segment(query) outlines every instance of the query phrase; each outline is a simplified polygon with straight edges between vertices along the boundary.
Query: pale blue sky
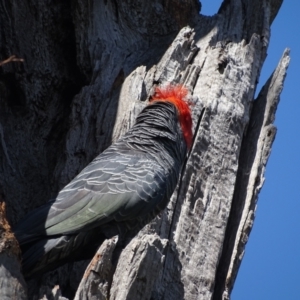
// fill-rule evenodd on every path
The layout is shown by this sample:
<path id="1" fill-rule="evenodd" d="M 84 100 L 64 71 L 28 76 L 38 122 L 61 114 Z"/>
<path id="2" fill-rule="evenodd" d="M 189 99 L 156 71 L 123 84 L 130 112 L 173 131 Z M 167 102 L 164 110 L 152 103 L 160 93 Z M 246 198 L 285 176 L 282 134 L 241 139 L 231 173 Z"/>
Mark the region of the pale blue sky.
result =
<path id="1" fill-rule="evenodd" d="M 275 123 L 278 129 L 277 135 L 272 150 L 265 175 L 266 180 L 260 195 L 253 229 L 246 247 L 246 252 L 230 300 L 300 300 L 300 222 L 299 218 L 300 204 L 299 198 L 300 142 L 299 134 L 300 120 L 300 99 L 297 91 L 300 87 L 300 76 L 296 67 L 300 67 L 300 1 L 289 1 L 285 0 L 271 28 L 271 39 L 268 51 L 268 56 L 263 67 L 258 90 L 270 75 L 276 66 L 286 46 L 291 49 L 291 61 L 277 113 Z M 202 8 L 201 13 L 205 15 L 212 15 L 216 13 L 222 1 L 218 0 L 202 0 Z"/>

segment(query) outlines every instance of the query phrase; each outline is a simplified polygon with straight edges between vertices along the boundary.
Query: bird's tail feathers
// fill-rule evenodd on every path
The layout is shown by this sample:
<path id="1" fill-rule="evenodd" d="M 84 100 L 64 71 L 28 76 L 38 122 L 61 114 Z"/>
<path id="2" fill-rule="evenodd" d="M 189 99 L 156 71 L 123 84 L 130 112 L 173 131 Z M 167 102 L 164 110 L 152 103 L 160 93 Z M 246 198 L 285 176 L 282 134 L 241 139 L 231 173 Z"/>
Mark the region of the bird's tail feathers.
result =
<path id="1" fill-rule="evenodd" d="M 66 235 L 58 237 L 48 237 L 47 239 L 43 239 L 24 246 L 22 250 L 23 254 L 23 260 L 22 264 L 24 273 L 26 278 L 31 278 L 52 270 L 68 262 L 82 260 L 92 258 L 100 244 L 104 241 L 105 237 L 98 229 L 96 230 L 91 230 L 87 232 L 81 232 L 76 235 Z"/>

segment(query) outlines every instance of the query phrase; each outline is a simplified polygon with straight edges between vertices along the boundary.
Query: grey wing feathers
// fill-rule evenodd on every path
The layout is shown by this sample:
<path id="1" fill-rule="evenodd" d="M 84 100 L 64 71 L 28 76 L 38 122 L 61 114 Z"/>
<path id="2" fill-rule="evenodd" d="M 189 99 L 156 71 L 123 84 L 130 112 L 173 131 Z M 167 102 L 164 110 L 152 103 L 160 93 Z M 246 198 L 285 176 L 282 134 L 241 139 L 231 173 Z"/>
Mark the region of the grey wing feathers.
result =
<path id="1" fill-rule="evenodd" d="M 148 156 L 144 154 L 140 155 L 130 154 L 111 155 L 104 153 L 98 157 L 89 165 L 62 190 L 58 195 L 55 202 L 49 203 L 31 213 L 30 221 L 27 217 L 22 227 L 22 221 L 19 225 L 21 232 L 25 234 L 22 240 L 22 234 L 19 234 L 19 241 L 25 240 L 27 242 L 33 239 L 29 239 L 31 229 L 34 236 L 66 234 L 74 233 L 80 230 L 88 230 L 114 220 L 119 222 L 134 219 L 132 218 L 142 217 L 154 209 L 163 196 L 165 189 L 164 170 L 154 161 Z M 29 230 L 25 231 L 26 223 L 31 225 Z M 15 232 L 18 237 L 18 227 Z M 35 226 L 31 227 L 34 221 Z"/>

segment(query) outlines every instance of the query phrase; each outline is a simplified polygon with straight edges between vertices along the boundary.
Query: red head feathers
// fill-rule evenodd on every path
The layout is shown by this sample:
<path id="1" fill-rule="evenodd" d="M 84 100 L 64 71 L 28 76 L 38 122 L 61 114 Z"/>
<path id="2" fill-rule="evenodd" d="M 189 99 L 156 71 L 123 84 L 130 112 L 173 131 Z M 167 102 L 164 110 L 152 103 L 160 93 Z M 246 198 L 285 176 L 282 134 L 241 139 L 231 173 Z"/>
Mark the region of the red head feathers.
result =
<path id="1" fill-rule="evenodd" d="M 159 88 L 157 87 L 153 96 L 152 97 L 151 101 L 166 101 L 174 104 L 177 109 L 180 123 L 184 138 L 189 149 L 191 146 L 193 134 L 192 136 L 192 121 L 190 109 L 188 103 L 184 99 L 188 94 L 188 90 L 184 86 L 180 85 L 173 86 L 169 84 L 168 86 Z"/>

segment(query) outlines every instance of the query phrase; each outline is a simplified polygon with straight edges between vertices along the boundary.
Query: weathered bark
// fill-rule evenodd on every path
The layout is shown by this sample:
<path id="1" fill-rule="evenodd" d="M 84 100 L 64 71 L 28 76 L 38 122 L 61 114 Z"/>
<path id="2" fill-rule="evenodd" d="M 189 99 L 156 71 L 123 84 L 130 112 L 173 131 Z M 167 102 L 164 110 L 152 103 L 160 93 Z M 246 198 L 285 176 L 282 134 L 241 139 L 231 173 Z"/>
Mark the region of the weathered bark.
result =
<path id="1" fill-rule="evenodd" d="M 95 255 L 94 259 L 90 263 L 85 272 L 79 286 L 74 300 L 85 299 L 93 299 L 106 300 L 108 295 L 112 277 L 113 270 L 112 258 L 118 239 L 115 237 L 110 240 L 106 240 L 100 247 Z"/>
<path id="2" fill-rule="evenodd" d="M 229 297 L 239 266 L 246 241 L 252 226 L 257 197 L 263 182 L 263 174 L 275 134 L 273 122 L 289 59 L 286 51 L 274 74 L 254 102 L 255 90 L 266 54 L 270 36 L 270 26 L 283 1 L 277 0 L 225 0 L 216 16 L 209 17 L 198 15 L 199 5 L 196 0 L 174 1 L 81 1 L 42 3 L 36 0 L 13 3 L 0 0 L 0 55 L 2 60 L 14 53 L 24 59 L 24 64 L 4 64 L 0 70 L 0 159 L 0 186 L 6 202 L 9 221 L 14 224 L 27 212 L 51 198 L 90 161 L 127 130 L 134 122 L 136 116 L 145 105 L 154 85 L 169 82 L 185 84 L 192 93 L 194 130 L 195 135 L 192 149 L 188 156 L 177 188 L 166 210 L 134 237 L 129 237 L 125 244 L 115 245 L 113 241 L 105 241 L 93 261 L 95 269 L 84 276 L 76 295 L 76 299 L 106 299 L 225 299 Z M 51 298 L 73 297 L 83 273 L 83 265 L 78 263 L 50 273 L 39 280 L 29 282 L 29 298 L 40 299 L 49 292 Z"/>
<path id="3" fill-rule="evenodd" d="M 218 266 L 215 292 L 214 299 L 221 299 L 222 293 L 224 299 L 228 299 L 234 283 L 244 253 L 244 249 L 253 225 L 257 200 L 264 181 L 264 173 L 267 162 L 276 133 L 276 128 L 273 124 L 280 94 L 283 88 L 283 84 L 289 62 L 289 51 L 286 49 L 276 69 L 262 89 L 258 97 L 253 104 L 250 120 L 244 136 L 241 148 L 237 177 L 230 215 L 227 226 L 222 255 Z"/>
<path id="4" fill-rule="evenodd" d="M 6 220 L 5 204 L 2 200 L 0 203 L 0 288 L 0 299 L 6 300 L 11 299 L 27 299 L 27 293 L 26 284 L 22 275 L 20 271 L 20 252 L 18 244 L 14 237 L 14 236 L 8 223 Z"/>
<path id="5" fill-rule="evenodd" d="M 20 260 L 21 254 L 18 243 L 15 238 L 10 226 L 7 220 L 6 211 L 6 207 L 1 194 L 0 199 L 0 288 L 0 299 L 27 299 L 27 293 L 26 284 L 21 272 Z M 8 58 L 4 60 L 0 61 L 0 67 L 8 63 L 13 62 L 21 62 L 24 60 L 17 58 L 13 55 Z M 1 138 L 3 144 L 3 129 L 0 127 Z M 4 146 L 3 151 L 7 155 L 6 150 Z"/>

